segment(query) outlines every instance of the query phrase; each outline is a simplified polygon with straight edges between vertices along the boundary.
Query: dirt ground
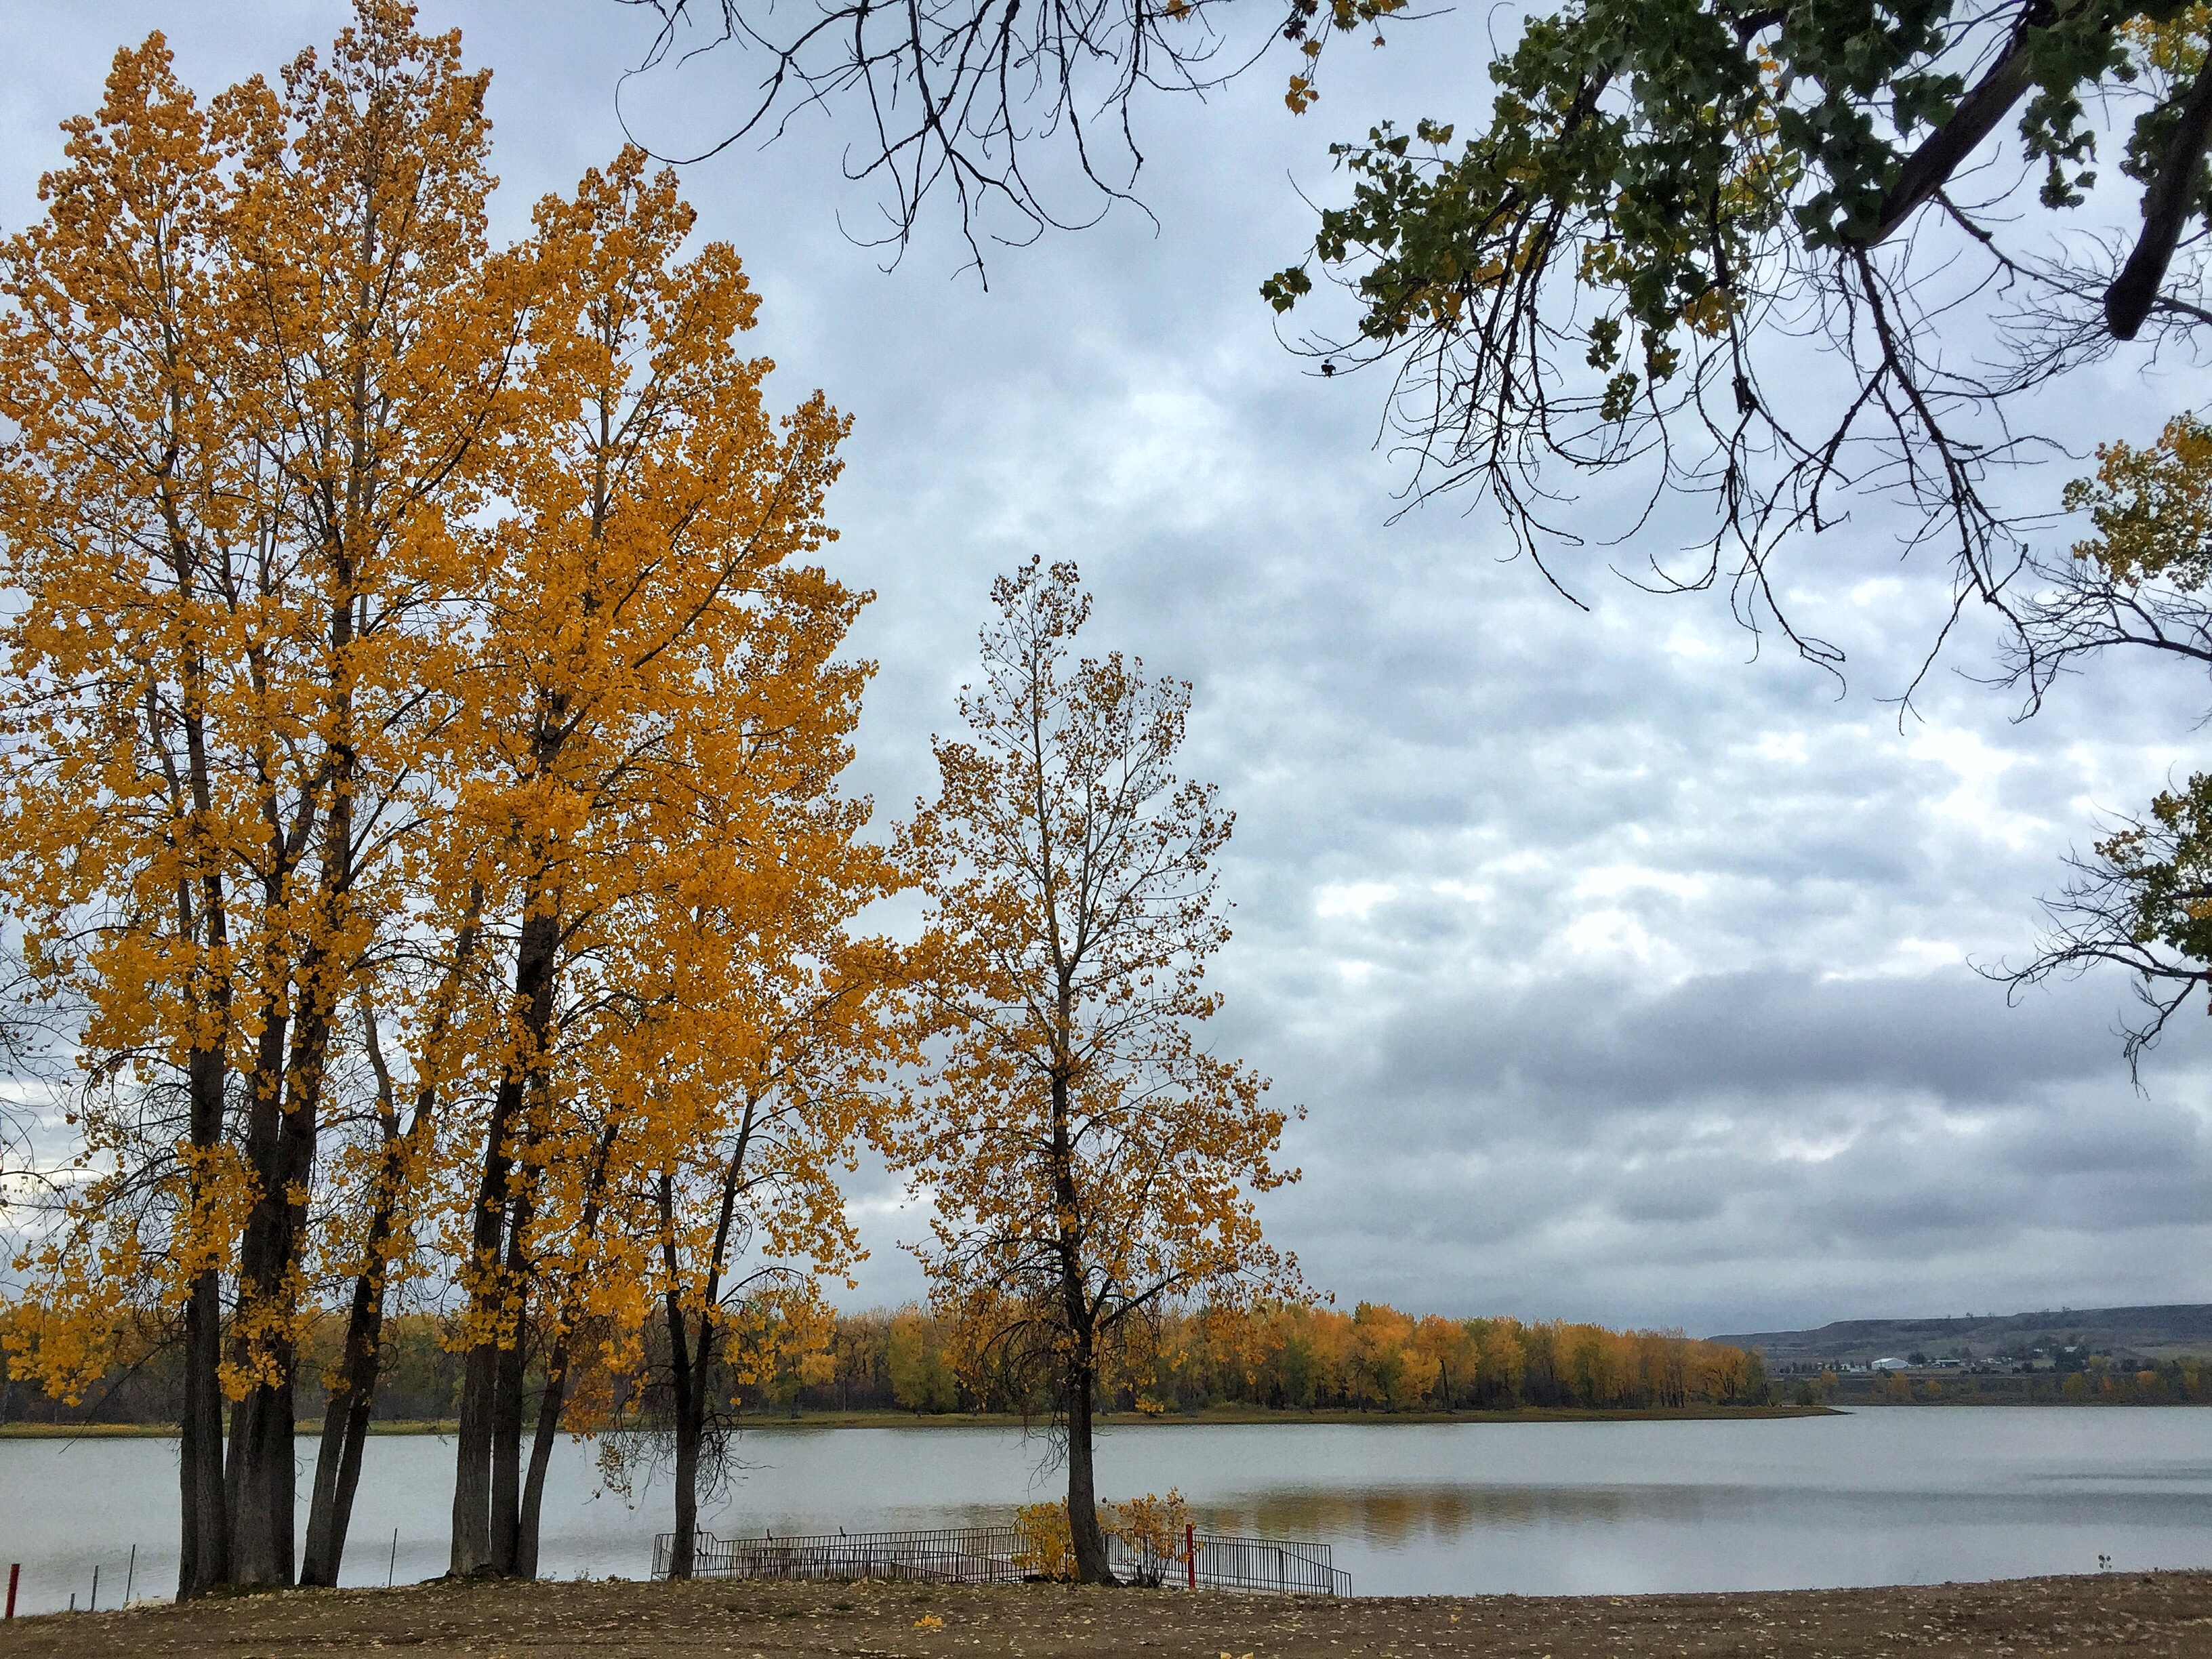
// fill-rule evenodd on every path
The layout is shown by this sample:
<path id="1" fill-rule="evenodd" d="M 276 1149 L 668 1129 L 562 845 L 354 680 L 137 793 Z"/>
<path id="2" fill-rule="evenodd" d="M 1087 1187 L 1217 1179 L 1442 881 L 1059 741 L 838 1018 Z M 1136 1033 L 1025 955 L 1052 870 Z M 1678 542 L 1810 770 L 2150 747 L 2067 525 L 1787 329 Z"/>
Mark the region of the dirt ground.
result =
<path id="1" fill-rule="evenodd" d="M 1911 1655 L 2212 1656 L 2212 1571 L 2088 1576 L 1908 1589 L 1744 1595 L 1557 1598 L 1489 1596 L 1327 1600 L 1040 1586 L 969 1589 L 857 1583 L 434 1583 L 393 1590 L 319 1591 L 234 1597 L 181 1607 L 149 1604 L 93 1615 L 54 1614 L 0 1626 L 4 1659 L 137 1659 L 137 1656 L 212 1655 L 225 1659 L 278 1659 L 403 1650 L 411 1659 L 468 1655 L 517 1659 L 830 1658 L 975 1659 L 981 1656 L 1159 1656 L 1161 1659 L 1347 1659 L 1355 1655 L 1510 1656 L 1514 1659 L 1711 1659 L 1801 1655 L 1837 1659 Z"/>

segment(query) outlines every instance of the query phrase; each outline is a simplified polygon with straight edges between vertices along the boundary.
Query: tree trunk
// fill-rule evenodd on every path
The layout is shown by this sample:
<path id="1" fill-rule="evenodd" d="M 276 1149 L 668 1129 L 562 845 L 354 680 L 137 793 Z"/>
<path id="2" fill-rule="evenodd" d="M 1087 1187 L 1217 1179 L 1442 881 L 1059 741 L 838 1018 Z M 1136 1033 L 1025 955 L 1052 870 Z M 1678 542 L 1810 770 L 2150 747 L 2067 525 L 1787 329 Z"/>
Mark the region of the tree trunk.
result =
<path id="1" fill-rule="evenodd" d="M 182 1514 L 178 1600 L 197 1597 L 228 1581 L 230 1571 L 231 1513 L 225 1479 L 221 1368 L 222 1324 L 222 1276 L 210 1267 L 195 1277 L 186 1307 L 180 1419 L 179 1475 Z M 221 1143 L 228 1071 L 220 1048 L 195 1049 L 189 1060 L 189 1138 L 195 1153 L 204 1159 Z M 195 1161 L 186 1184 L 195 1216 L 200 1214 L 208 1176 L 204 1164 Z M 219 927 L 220 907 L 210 906 L 205 920 L 212 931 Z"/>
<path id="2" fill-rule="evenodd" d="M 696 1559 L 697 1482 L 709 1383 L 717 1348 L 715 1317 L 738 1193 L 744 1188 L 746 1158 L 762 1094 L 757 1089 L 748 1091 L 738 1134 L 725 1167 L 715 1231 L 706 1262 L 696 1351 L 688 1347 L 674 1226 L 674 1180 L 672 1171 L 663 1171 L 659 1189 L 664 1260 L 667 1275 L 666 1314 L 670 1336 L 672 1387 L 676 1397 L 675 1520 L 669 1577 L 687 1580 L 694 1577 Z"/>
<path id="3" fill-rule="evenodd" d="M 540 1523 L 544 1484 L 554 1445 L 557 1438 L 568 1388 L 569 1347 L 565 1335 L 556 1342 L 548 1361 L 538 1417 L 522 1491 L 517 1523 L 514 1576 L 534 1580 L 538 1575 Z"/>
<path id="4" fill-rule="evenodd" d="M 496 1346 L 479 1341 L 467 1351 L 459 1401 L 449 1577 L 481 1576 L 490 1567 L 490 1434 L 491 1395 L 497 1356 Z"/>
<path id="5" fill-rule="evenodd" d="M 526 1195 L 518 1197 L 510 1227 L 507 1282 L 509 1288 L 508 1314 L 512 1320 L 512 1340 L 498 1351 L 492 1413 L 490 1502 L 491 1565 L 501 1576 L 514 1576 L 517 1571 L 520 1516 L 520 1451 L 527 1352 L 526 1340 L 529 1309 L 528 1263 L 523 1255 L 523 1240 L 531 1216 Z"/>
<path id="6" fill-rule="evenodd" d="M 514 1576 L 533 1579 L 537 1577 L 540 1523 L 545 1479 L 568 1395 L 574 1285 L 566 1285 L 556 1316 L 540 1399 L 538 1418 L 520 1502 L 513 1568 Z M 586 1243 L 595 1237 L 609 1162 L 621 1127 L 618 1121 L 607 1124 L 597 1143 L 580 1222 L 580 1232 Z"/>
<path id="7" fill-rule="evenodd" d="M 526 1054 L 508 1066 L 500 1080 L 486 1132 L 466 1278 L 472 1327 L 459 1410 L 449 1572 L 462 1577 L 509 1571 L 514 1559 L 516 1493 L 510 1486 L 502 1550 L 495 1536 L 495 1459 L 502 1407 L 511 1415 L 519 1454 L 520 1391 L 503 1396 L 501 1386 L 505 1332 L 517 1346 L 523 1340 L 520 1316 L 501 1253 L 516 1196 L 510 1192 L 515 1134 L 528 1086 L 543 1068 L 552 1022 L 561 924 L 558 908 L 533 882 L 525 893 L 516 963 L 515 997 L 523 1007 Z"/>
<path id="8" fill-rule="evenodd" d="M 376 1386 L 387 1267 L 384 1252 L 390 1235 L 397 1178 L 389 1145 L 368 1239 L 366 1270 L 357 1278 L 349 1313 L 340 1379 L 327 1403 L 311 1498 L 310 1513 L 300 1580 L 303 1585 L 337 1586 Z"/>
<path id="9" fill-rule="evenodd" d="M 1067 1432 L 1068 1516 L 1078 1583 L 1115 1584 L 1097 1516 L 1093 1465 L 1092 1421 L 1097 1374 L 1096 1315 L 1090 1301 L 1083 1270 L 1080 1196 L 1076 1189 L 1069 1131 L 1069 1085 L 1066 1066 L 1054 1067 L 1050 1081 L 1052 1153 L 1063 1316 L 1069 1347 L 1065 1370 L 1059 1380 Z M 1063 1030 L 1067 1023 L 1067 994 L 1063 983 L 1060 1010 Z"/>
<path id="10" fill-rule="evenodd" d="M 697 1487 L 704 1419 L 696 1401 L 679 1398 L 676 1431 L 675 1462 L 674 1526 L 668 1577 L 687 1581 L 694 1577 L 696 1558 L 697 1515 Z"/>
<path id="11" fill-rule="evenodd" d="M 1067 1396 L 1066 1403 L 1068 1480 L 1068 1517 L 1078 1583 L 1111 1584 L 1119 1583 L 1111 1571 L 1104 1534 L 1098 1521 L 1093 1460 L 1093 1404 L 1096 1379 L 1095 1357 L 1087 1334 L 1079 1337 L 1066 1381 Z"/>
<path id="12" fill-rule="evenodd" d="M 692 1363 L 679 1288 L 672 1279 L 666 1298 L 666 1315 L 671 1346 L 671 1378 L 675 1420 L 674 1523 L 668 1577 L 672 1580 L 689 1580 L 695 1576 L 698 1461 L 702 1428 L 706 1321 L 703 1317 L 699 1364 Z M 664 1210 L 667 1187 L 664 1177 Z"/>
<path id="13" fill-rule="evenodd" d="M 230 1513 L 224 1475 L 224 1445 L 220 1382 L 222 1304 L 220 1276 L 211 1269 L 196 1277 L 186 1308 L 179 1462 L 182 1519 L 178 1600 L 198 1596 L 228 1581 L 230 1562 Z"/>

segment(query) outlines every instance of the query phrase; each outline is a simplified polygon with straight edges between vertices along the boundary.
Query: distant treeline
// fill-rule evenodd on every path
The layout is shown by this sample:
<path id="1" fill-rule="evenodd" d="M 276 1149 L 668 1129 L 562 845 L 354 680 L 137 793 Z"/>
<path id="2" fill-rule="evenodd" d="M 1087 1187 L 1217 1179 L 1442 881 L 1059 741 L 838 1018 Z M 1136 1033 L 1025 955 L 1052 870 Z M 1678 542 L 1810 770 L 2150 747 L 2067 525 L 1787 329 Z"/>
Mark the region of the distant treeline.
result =
<path id="1" fill-rule="evenodd" d="M 1325 1306 L 1285 1306 L 1240 1314 L 1203 1312 L 1164 1316 L 1103 1381 L 1100 1405 L 1107 1409 L 1183 1415 L 1214 1407 L 1392 1413 L 1553 1407 L 1625 1410 L 1770 1402 L 1777 1395 L 1757 1352 L 1662 1331 L 1619 1332 L 1589 1324 L 1408 1316 L 1383 1304 L 1363 1304 L 1349 1313 Z M 1041 1410 L 988 1370 L 961 1364 L 961 1332 L 928 1310 L 912 1308 L 835 1315 L 811 1352 L 792 1351 L 781 1370 L 749 1389 L 744 1408 L 763 1413 L 895 1410 L 923 1414 Z M 450 1419 L 457 1413 L 464 1357 L 448 1346 L 453 1328 L 441 1315 L 413 1312 L 386 1322 L 374 1416 L 383 1422 Z M 179 1382 L 172 1353 L 162 1352 L 67 1407 L 21 1384 L 0 1384 L 0 1421 L 158 1423 L 176 1419 Z M 315 1417 L 324 1407 L 323 1380 L 336 1368 L 344 1322 L 333 1316 L 318 1322 L 303 1346 L 299 1416 Z"/>
<path id="2" fill-rule="evenodd" d="M 2188 1357 L 2162 1360 L 2099 1353 L 2060 1373 L 2021 1373 L 2000 1370 L 1954 1371 L 1939 1376 L 1827 1371 L 1814 1381 L 1813 1390 L 1822 1401 L 1841 1406 L 1880 1405 L 2173 1405 L 2212 1403 L 2212 1362 Z"/>

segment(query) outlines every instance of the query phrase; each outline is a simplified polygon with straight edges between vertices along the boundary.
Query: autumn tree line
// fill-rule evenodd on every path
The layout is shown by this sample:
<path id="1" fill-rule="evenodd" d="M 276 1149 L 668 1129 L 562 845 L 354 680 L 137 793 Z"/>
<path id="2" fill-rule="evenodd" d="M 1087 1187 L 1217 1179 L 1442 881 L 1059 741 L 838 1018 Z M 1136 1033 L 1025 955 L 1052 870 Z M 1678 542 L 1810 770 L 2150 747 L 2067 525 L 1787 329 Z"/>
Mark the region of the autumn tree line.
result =
<path id="1" fill-rule="evenodd" d="M 1776 1395 L 1760 1353 L 1661 1331 L 1619 1332 L 1588 1323 L 1407 1316 L 1383 1304 L 1362 1304 L 1352 1311 L 1308 1304 L 1164 1312 L 1099 1380 L 1099 1410 L 1165 1416 L 1230 1406 L 1262 1410 L 1437 1413 L 1545 1408 L 1634 1410 L 1768 1403 Z M 1030 1377 L 977 1370 L 962 1359 L 975 1345 L 950 1316 L 919 1306 L 830 1314 L 817 1322 L 805 1340 L 786 1340 L 733 1391 L 732 1412 L 757 1422 L 811 1413 L 1044 1413 L 1051 1404 Z M 464 1380 L 449 1320 L 424 1311 L 388 1320 L 374 1414 L 386 1422 L 438 1423 L 455 1417 Z M 173 1422 L 178 1380 L 174 1364 L 158 1362 L 127 1379 L 116 1375 L 103 1420 L 130 1423 Z M 343 1322 L 327 1316 L 302 1337 L 303 1367 L 313 1380 L 335 1371 L 343 1353 Z M 12 1409 L 0 1402 L 0 1420 L 88 1421 L 84 1413 L 18 1389 Z M 623 1390 L 657 1386 L 648 1373 L 609 1379 Z"/>
<path id="2" fill-rule="evenodd" d="M 400 0 L 362 0 L 337 41 L 204 100 L 180 82 L 160 34 L 116 54 L 100 109 L 69 123 L 35 222 L 0 246 L 0 896 L 21 974 L 6 1024 L 11 1054 L 43 1062 L 51 1114 L 13 1116 L 0 1155 L 10 1237 L 6 1383 L 82 1409 L 167 1376 L 179 1428 L 180 1591 L 336 1582 L 386 1367 L 439 1369 L 455 1421 L 451 1571 L 533 1576 L 546 1468 L 562 1434 L 631 1429 L 606 1443 L 670 1467 L 678 1577 L 741 1405 L 786 1374 L 815 1386 L 834 1364 L 823 1293 L 858 1258 L 839 1177 L 871 1148 L 920 1199 L 934 1310 L 962 1334 L 945 1364 L 1018 1393 L 1064 1435 L 1076 1574 L 1105 1577 L 1089 1427 L 1106 1377 L 1175 1310 L 1293 1295 L 1297 1271 L 1261 1239 L 1252 1197 L 1291 1180 L 1266 1079 L 1204 1044 L 1206 963 L 1228 938 L 1211 866 L 1233 825 L 1212 787 L 1176 772 L 1191 690 L 1115 653 L 1074 654 L 1091 607 L 1073 566 L 1033 561 L 996 582 L 958 736 L 933 740 L 938 792 L 893 822 L 842 786 L 871 666 L 844 649 L 868 595 L 832 574 L 826 502 L 848 422 L 822 393 L 772 399 L 769 361 L 740 349 L 760 305 L 732 247 L 699 237 L 672 176 L 630 148 L 537 205 L 519 241 L 492 241 L 487 77 Z M 304 1538 L 294 1494 L 303 1407 L 319 1411 Z M 872 906 L 914 896 L 900 939 L 870 926 Z"/>

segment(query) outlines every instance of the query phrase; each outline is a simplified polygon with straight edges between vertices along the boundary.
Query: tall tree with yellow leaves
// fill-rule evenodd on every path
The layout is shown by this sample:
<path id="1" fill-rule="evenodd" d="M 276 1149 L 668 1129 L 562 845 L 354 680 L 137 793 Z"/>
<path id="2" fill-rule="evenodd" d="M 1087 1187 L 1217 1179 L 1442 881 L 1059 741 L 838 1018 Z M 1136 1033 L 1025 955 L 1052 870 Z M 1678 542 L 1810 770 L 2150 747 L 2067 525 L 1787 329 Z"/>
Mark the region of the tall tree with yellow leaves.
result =
<path id="1" fill-rule="evenodd" d="M 695 1040 L 667 1045 L 687 1058 L 692 1109 L 677 1115 L 653 1179 L 656 1288 L 663 1311 L 675 1511 L 669 1577 L 693 1577 L 699 1499 L 718 1483 L 729 1408 L 781 1370 L 780 1335 L 801 1322 L 779 1317 L 765 1322 L 769 1344 L 745 1343 L 749 1312 L 783 1299 L 811 1310 L 820 1276 L 845 1273 L 860 1253 L 836 1176 L 878 1115 L 883 1060 L 892 1031 L 879 1006 L 891 981 L 891 954 L 878 943 L 848 944 L 842 933 L 853 911 L 895 886 L 889 866 L 870 849 L 839 845 L 826 857 L 790 860 L 796 871 L 810 864 L 822 873 L 778 914 L 801 925 L 763 927 L 713 953 L 739 969 L 703 1013 L 685 1018 Z"/>
<path id="2" fill-rule="evenodd" d="M 457 39 L 418 36 L 409 6 L 363 0 L 326 61 L 295 60 L 281 95 L 257 78 L 203 107 L 177 81 L 161 37 L 118 55 L 99 118 L 69 123 L 69 166 L 47 179 L 48 216 L 7 248 L 6 399 L 17 430 L 2 483 L 9 578 L 27 599 L 8 640 L 14 750 L 5 833 L 13 898 L 48 983 L 85 996 L 85 1147 L 62 1226 L 40 1254 L 21 1364 L 63 1390 L 105 1361 L 101 1335 L 123 1305 L 179 1319 L 185 1351 L 182 1592 L 293 1578 L 296 1341 L 311 1307 L 309 1219 L 327 1096 L 352 987 L 377 936 L 418 815 L 422 746 L 448 718 L 452 517 L 468 509 L 468 466 L 495 420 L 512 327 L 483 291 L 483 78 L 460 71 Z"/>
<path id="3" fill-rule="evenodd" d="M 451 908 L 471 883 L 483 883 L 507 981 L 471 1039 L 483 1087 L 452 1244 L 467 1300 L 452 1553 L 455 1573 L 510 1573 L 528 1568 L 521 1447 L 527 1341 L 541 1248 L 553 1237 L 580 1238 L 602 1138 L 609 1169 L 623 1167 L 624 1137 L 651 1145 L 655 1107 L 617 1036 L 637 1026 L 635 988 L 622 966 L 633 925 L 675 911 L 702 799 L 730 807 L 729 835 L 771 848 L 779 818 L 739 760 L 747 745 L 840 746 L 853 688 L 787 665 L 826 664 L 857 600 L 798 562 L 831 537 L 819 515 L 845 422 L 817 394 L 778 422 L 761 397 L 770 363 L 735 349 L 758 306 L 731 248 L 716 242 L 678 259 L 694 221 L 668 172 L 653 175 L 634 148 L 566 199 L 542 203 L 526 257 L 534 307 L 516 413 L 492 478 L 502 515 L 474 534 L 472 726 L 451 750 L 453 817 L 436 880 Z M 643 1278 L 611 1273 L 600 1281 L 634 1300 L 617 1322 L 642 1323 Z M 756 878 L 758 861 L 731 864 L 730 881 Z"/>
<path id="4" fill-rule="evenodd" d="M 1091 611 L 1073 564 L 1031 562 L 992 590 L 1000 618 L 982 634 L 984 679 L 960 699 L 969 740 L 938 740 L 939 798 L 919 810 L 909 840 L 929 918 L 913 975 L 915 1018 L 932 1054 L 888 1142 L 934 1204 L 933 1241 L 921 1251 L 940 1304 L 961 1316 L 970 1360 L 1001 1364 L 1046 1384 L 1066 1437 L 1069 1514 L 1078 1576 L 1085 1583 L 1111 1580 L 1093 1479 L 1092 1417 L 1103 1365 L 1143 1320 L 1181 1297 L 1226 1301 L 1289 1288 L 1295 1266 L 1264 1244 L 1250 1196 L 1297 1178 L 1273 1163 L 1286 1115 L 1265 1104 L 1266 1080 L 1201 1048 L 1196 1031 L 1220 1004 L 1202 985 L 1206 963 L 1228 938 L 1210 865 L 1232 829 L 1212 787 L 1174 775 L 1190 699 L 1188 684 L 1151 679 L 1119 653 L 1069 662 L 1070 644 Z"/>
<path id="5" fill-rule="evenodd" d="M 471 472 L 495 433 L 514 337 L 515 307 L 487 291 L 488 74 L 464 70 L 458 33 L 427 38 L 400 0 L 356 0 L 356 16 L 324 58 L 305 52 L 285 69 L 283 96 L 266 99 L 231 226 L 235 313 L 256 396 L 248 410 L 257 461 L 282 487 L 281 533 L 295 550 L 295 602 L 309 639 L 295 716 L 313 772 L 285 838 L 319 843 L 290 901 L 299 912 L 287 995 L 265 1013 L 245 1140 L 256 1192 L 241 1243 L 232 1348 L 246 1385 L 234 1411 L 230 1448 L 242 1582 L 289 1583 L 293 1572 L 294 1353 L 307 1303 L 307 1196 L 313 1184 L 324 1091 L 356 979 L 384 922 L 371 896 L 398 896 L 378 867 L 403 851 L 420 821 L 422 754 L 455 712 L 449 599 L 461 569 L 451 526 L 474 505 Z M 327 1528 L 310 1579 L 334 1583 L 338 1562 Z M 343 1437 L 325 1438 L 322 1458 L 343 1458 Z"/>
<path id="6" fill-rule="evenodd" d="M 258 801 L 235 764 L 241 733 L 265 724 L 240 666 L 256 621 L 257 534 L 266 515 L 234 420 L 234 355 L 222 309 L 228 194 L 219 137 L 158 37 L 116 58 L 99 115 L 67 123 L 66 165 L 41 181 L 47 215 L 7 245 L 0 352 L 0 410 L 15 428 L 0 476 L 0 545 L 21 604 L 8 623 L 6 887 L 33 973 L 88 1006 L 79 1047 L 93 1062 L 79 1113 L 85 1139 L 61 1223 L 21 1265 L 33 1273 L 10 1337 L 13 1364 L 58 1393 L 75 1394 L 101 1370 L 133 1303 L 177 1316 L 184 1345 L 182 1592 L 225 1582 L 231 1565 L 220 1384 L 222 1299 L 242 1172 L 224 1134 L 237 1040 L 234 987 L 254 943 L 235 934 L 234 890 L 251 872 Z"/>

